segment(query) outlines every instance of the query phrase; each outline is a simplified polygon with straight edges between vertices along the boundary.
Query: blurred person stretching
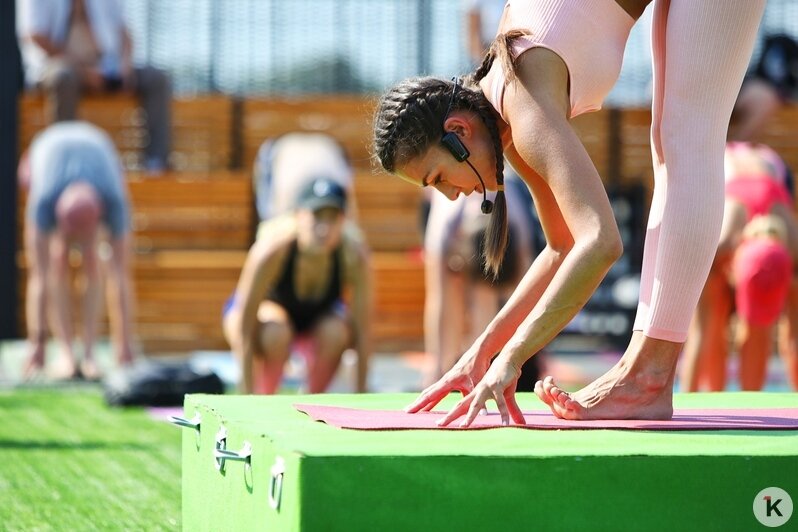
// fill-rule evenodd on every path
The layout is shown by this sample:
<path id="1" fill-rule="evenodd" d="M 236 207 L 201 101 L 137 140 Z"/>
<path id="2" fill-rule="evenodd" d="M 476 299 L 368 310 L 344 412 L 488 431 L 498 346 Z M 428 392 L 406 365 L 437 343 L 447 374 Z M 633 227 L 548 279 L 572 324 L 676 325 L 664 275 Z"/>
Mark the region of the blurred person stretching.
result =
<path id="1" fill-rule="evenodd" d="M 56 378 L 70 378 L 81 375 L 89 380 L 100 377 L 93 351 L 101 308 L 102 284 L 100 243 L 107 240 L 110 256 L 107 261 L 109 315 L 113 336 L 113 347 L 117 364 L 124 365 L 132 363 L 131 334 L 131 281 L 128 267 L 129 225 L 129 205 L 120 161 L 110 138 L 101 130 L 85 122 L 61 122 L 45 129 L 35 137 L 20 166 L 20 183 L 22 188 L 29 188 L 24 236 L 26 257 L 29 267 L 26 298 L 27 326 L 30 352 L 25 370 L 29 377 L 45 367 L 46 317 L 49 311 L 60 351 L 55 373 Z M 73 328 L 70 298 L 70 252 L 72 248 L 79 250 L 85 281 L 81 298 L 84 358 L 78 363 L 73 344 Z"/>
<path id="2" fill-rule="evenodd" d="M 303 351 L 307 358 L 307 392 L 324 393 L 334 376 L 344 351 L 352 345 L 358 354 L 356 390 L 365 392 L 369 357 L 371 353 L 371 288 L 367 246 L 351 224 L 345 224 L 346 192 L 334 179 L 319 177 L 300 190 L 295 209 L 286 214 L 269 219 L 261 224 L 256 241 L 248 253 L 235 293 L 225 306 L 223 321 L 225 335 L 242 369 L 241 390 L 245 393 L 273 394 L 278 390 L 286 363 L 296 342 L 302 341 L 311 345 Z M 350 295 L 351 313 L 344 301 L 345 295 Z"/>
<path id="3" fill-rule="evenodd" d="M 166 170 L 169 151 L 171 120 L 170 116 L 171 84 L 169 77 L 162 71 L 149 66 L 135 67 L 132 60 L 132 42 L 125 24 L 122 3 L 118 0 L 18 0 L 18 33 L 25 71 L 26 85 L 43 89 L 47 98 L 46 112 L 50 122 L 75 119 L 79 98 L 82 92 L 97 93 L 130 92 L 139 95 L 146 114 L 149 142 L 145 150 L 144 168 L 152 173 Z"/>
<path id="4" fill-rule="evenodd" d="M 779 347 L 791 385 L 798 390 L 798 280 L 793 269 L 798 262 L 798 223 L 792 209 L 793 200 L 785 185 L 789 171 L 781 158 L 767 146 L 747 143 L 728 143 L 726 151 L 726 199 L 722 230 L 714 262 L 699 302 L 686 345 L 680 371 L 680 387 L 685 391 L 722 391 L 726 385 L 730 326 L 733 313 L 737 315 L 737 332 L 733 344 L 739 346 L 739 379 L 742 390 L 761 390 L 765 383 L 767 364 L 772 353 L 774 327 L 785 310 L 787 317 Z"/>
<path id="5" fill-rule="evenodd" d="M 346 215 L 351 218 L 355 215 L 353 172 L 348 155 L 342 145 L 333 137 L 324 133 L 298 132 L 291 132 L 264 141 L 259 148 L 253 167 L 253 187 L 255 191 L 257 212 L 261 221 L 293 211 L 296 206 L 300 192 L 317 177 L 322 176 L 333 180 L 346 190 L 347 196 Z"/>
<path id="6" fill-rule="evenodd" d="M 453 367 L 462 352 L 492 320 L 532 262 L 534 252 L 531 233 L 533 228 L 525 215 L 526 199 L 514 183 L 523 186 L 519 178 L 508 171 L 506 192 L 510 222 L 510 235 L 499 275 L 495 280 L 485 275 L 482 257 L 482 246 L 488 218 L 480 211 L 482 196 L 459 196 L 454 202 L 439 194 L 431 194 L 430 211 L 426 224 L 424 243 L 425 284 L 426 288 L 424 318 L 425 350 L 433 360 L 427 378 L 429 384 L 437 380 Z M 522 369 L 523 391 L 532 391 L 539 374 L 539 355 L 529 359 Z"/>

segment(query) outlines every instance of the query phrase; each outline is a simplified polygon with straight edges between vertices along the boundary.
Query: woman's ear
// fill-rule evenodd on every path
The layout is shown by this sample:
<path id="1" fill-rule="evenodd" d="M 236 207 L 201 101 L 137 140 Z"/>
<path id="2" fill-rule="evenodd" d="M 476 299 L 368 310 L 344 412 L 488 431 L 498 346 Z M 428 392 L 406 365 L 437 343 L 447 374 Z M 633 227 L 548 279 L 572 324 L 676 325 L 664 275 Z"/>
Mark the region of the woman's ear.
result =
<path id="1" fill-rule="evenodd" d="M 453 114 L 446 118 L 444 125 L 444 132 L 454 132 L 459 138 L 468 138 L 472 135 L 473 131 L 472 127 L 469 121 L 464 119 L 461 114 Z"/>

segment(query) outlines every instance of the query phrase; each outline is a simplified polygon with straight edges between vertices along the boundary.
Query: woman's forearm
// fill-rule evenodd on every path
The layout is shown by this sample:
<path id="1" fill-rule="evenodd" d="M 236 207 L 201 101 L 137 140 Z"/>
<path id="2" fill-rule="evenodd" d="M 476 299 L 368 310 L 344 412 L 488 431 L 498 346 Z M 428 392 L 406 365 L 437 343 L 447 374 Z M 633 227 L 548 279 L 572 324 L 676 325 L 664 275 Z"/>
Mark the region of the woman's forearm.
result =
<path id="1" fill-rule="evenodd" d="M 577 243 L 567 254 L 540 298 L 512 336 L 502 354 L 520 367 L 530 356 L 537 352 L 556 336 L 573 318 L 589 299 L 612 265 L 620 255 L 620 248 L 600 241 L 592 243 Z"/>
<path id="2" fill-rule="evenodd" d="M 356 392 L 367 392 L 368 368 L 372 351 L 371 317 L 373 312 L 372 295 L 373 294 L 370 274 L 364 262 L 361 266 L 361 274 L 355 284 L 353 303 L 353 321 L 354 343 L 358 358 L 357 368 Z"/>
<path id="3" fill-rule="evenodd" d="M 502 350 L 504 346 L 536 305 L 564 260 L 565 254 L 546 246 L 537 257 L 508 300 L 480 337 L 482 342 L 481 355 L 489 357 Z"/>

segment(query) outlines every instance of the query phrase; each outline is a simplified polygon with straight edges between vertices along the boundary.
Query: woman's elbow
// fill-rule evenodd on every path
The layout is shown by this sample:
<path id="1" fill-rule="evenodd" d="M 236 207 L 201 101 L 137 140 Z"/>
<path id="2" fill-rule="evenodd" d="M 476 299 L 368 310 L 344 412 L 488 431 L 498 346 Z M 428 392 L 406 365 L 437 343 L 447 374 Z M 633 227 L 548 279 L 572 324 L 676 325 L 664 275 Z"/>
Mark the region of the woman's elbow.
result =
<path id="1" fill-rule="evenodd" d="M 589 244 L 589 252 L 591 259 L 595 264 L 600 265 L 608 269 L 623 255 L 623 243 L 618 230 L 600 234 Z"/>

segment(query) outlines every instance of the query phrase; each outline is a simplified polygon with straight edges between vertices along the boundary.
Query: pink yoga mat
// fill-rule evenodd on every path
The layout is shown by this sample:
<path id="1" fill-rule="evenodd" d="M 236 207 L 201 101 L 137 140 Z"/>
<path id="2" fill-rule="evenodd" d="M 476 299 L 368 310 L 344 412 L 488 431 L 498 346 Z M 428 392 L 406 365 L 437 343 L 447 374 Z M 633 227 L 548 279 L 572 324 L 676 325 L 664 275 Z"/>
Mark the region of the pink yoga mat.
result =
<path id="1" fill-rule="evenodd" d="M 568 421 L 559 419 L 547 411 L 533 411 L 523 412 L 527 423 L 521 428 L 540 429 L 609 429 L 644 430 L 798 430 L 798 408 L 750 409 L 688 409 L 676 410 L 671 421 L 631 420 Z M 308 404 L 294 404 L 296 409 L 305 413 L 313 419 L 340 428 L 372 430 L 442 429 L 469 430 L 458 428 L 459 419 L 447 427 L 438 427 L 435 423 L 447 413 L 438 411 L 409 414 L 399 410 L 368 410 Z M 491 412 L 486 415 L 478 416 L 469 429 L 502 428 L 499 412 Z"/>

